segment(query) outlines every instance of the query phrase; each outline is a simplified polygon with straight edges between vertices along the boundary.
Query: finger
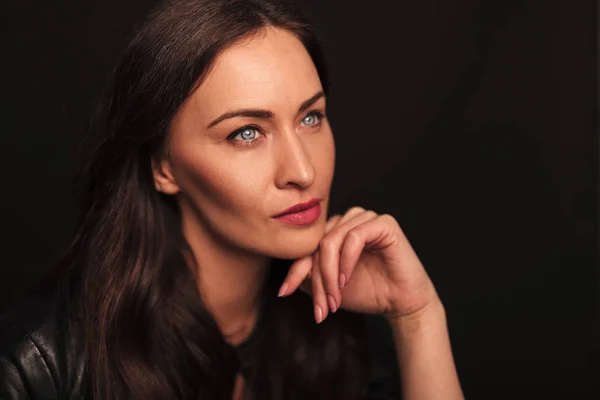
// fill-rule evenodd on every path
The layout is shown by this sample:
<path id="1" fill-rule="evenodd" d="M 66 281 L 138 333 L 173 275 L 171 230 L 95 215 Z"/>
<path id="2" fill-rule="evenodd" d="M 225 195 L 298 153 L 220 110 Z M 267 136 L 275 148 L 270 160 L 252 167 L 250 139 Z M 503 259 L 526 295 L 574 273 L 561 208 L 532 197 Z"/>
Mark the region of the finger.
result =
<path id="1" fill-rule="evenodd" d="M 343 223 L 353 218 L 358 215 L 363 213 L 368 210 L 364 208 L 359 206 L 354 206 L 350 208 L 349 208 L 342 217 L 339 221 L 339 223 Z"/>
<path id="2" fill-rule="evenodd" d="M 364 248 L 373 243 L 381 242 L 384 237 L 388 234 L 388 230 L 386 229 L 385 220 L 388 216 L 380 215 L 375 218 L 354 227 L 346 233 L 346 237 L 342 246 L 340 257 L 340 275 L 344 274 L 348 283 L 351 278 L 359 258 Z"/>
<path id="3" fill-rule="evenodd" d="M 304 282 L 311 277 L 312 267 L 312 258 L 315 253 L 297 260 L 293 263 L 278 292 L 278 298 L 292 294 Z M 344 216 L 338 215 L 333 215 L 327 220 L 325 228 L 325 233 L 327 233 L 338 224 L 348 218 L 349 216 L 354 215 L 363 208 L 355 207 L 349 210 Z"/>
<path id="4" fill-rule="evenodd" d="M 334 227 L 338 224 L 342 217 L 341 215 L 334 215 L 328 219 L 325 226 L 325 234 L 327 233 Z"/>
<path id="5" fill-rule="evenodd" d="M 364 230 L 360 231 L 352 229 L 347 234 L 341 249 L 340 258 L 340 285 L 346 285 L 351 279 L 356 265 L 365 245 L 363 235 Z M 365 226 L 363 224 L 359 227 Z"/>
<path id="6" fill-rule="evenodd" d="M 292 294 L 306 280 L 311 277 L 312 269 L 312 254 L 295 261 L 292 265 L 278 292 L 278 298 Z M 364 211 L 364 209 L 360 207 L 352 207 L 344 216 L 338 215 L 333 215 L 327 220 L 325 228 L 325 233 L 327 233 L 340 223 L 362 211 Z"/>
<path id="7" fill-rule="evenodd" d="M 328 309 L 327 303 L 326 296 L 319 264 L 319 257 L 317 253 L 313 257 L 312 284 L 312 291 L 314 308 L 315 320 L 317 324 L 322 322 L 328 315 L 329 307 Z"/>
<path id="8" fill-rule="evenodd" d="M 286 296 L 293 293 L 298 287 L 311 273 L 313 261 L 313 255 L 311 254 L 295 261 L 291 266 L 286 277 L 281 286 L 278 293 L 278 297 Z"/>
<path id="9" fill-rule="evenodd" d="M 372 211 L 365 211 L 344 222 L 339 224 L 322 239 L 319 249 L 320 257 L 320 269 L 325 288 L 327 298 L 331 311 L 334 312 L 341 306 L 342 295 L 340 289 L 345 285 L 346 281 L 345 275 L 340 275 L 340 256 L 342 244 L 348 231 L 358 225 L 377 217 L 376 213 Z"/>
<path id="10" fill-rule="evenodd" d="M 305 282 L 310 282 L 309 278 L 311 277 L 312 267 L 312 259 L 314 253 L 310 255 L 297 260 L 293 263 L 278 292 L 278 297 L 282 297 L 291 294 Z M 339 223 L 342 218 L 342 215 L 332 215 L 327 221 L 325 228 L 325 233 L 329 232 L 334 227 Z M 304 285 L 303 291 L 307 292 L 306 287 L 309 285 Z"/>
<path id="11" fill-rule="evenodd" d="M 355 206 L 348 209 L 344 215 L 334 215 L 329 218 L 326 224 L 325 234 L 329 232 L 333 228 L 339 224 L 344 222 L 367 210 L 361 207 Z"/>

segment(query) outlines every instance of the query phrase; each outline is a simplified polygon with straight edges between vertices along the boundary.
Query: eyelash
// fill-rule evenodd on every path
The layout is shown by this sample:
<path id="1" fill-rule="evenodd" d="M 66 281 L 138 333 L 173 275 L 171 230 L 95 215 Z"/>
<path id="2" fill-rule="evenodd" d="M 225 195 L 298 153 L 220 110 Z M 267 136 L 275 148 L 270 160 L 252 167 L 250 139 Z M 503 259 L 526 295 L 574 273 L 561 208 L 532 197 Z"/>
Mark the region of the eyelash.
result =
<path id="1" fill-rule="evenodd" d="M 245 130 L 251 129 L 257 131 L 262 132 L 258 126 L 254 125 L 247 125 L 238 129 L 228 136 L 227 139 L 228 141 L 233 142 L 234 145 L 242 147 L 250 147 L 256 145 L 260 139 L 244 140 L 234 140 L 234 138 L 240 134 Z M 317 122 L 313 125 L 308 126 L 311 127 L 317 127 L 321 125 L 322 121 L 325 117 L 325 115 L 323 112 L 314 110 L 308 113 L 304 116 L 302 120 L 309 116 L 314 116 L 317 118 Z"/>

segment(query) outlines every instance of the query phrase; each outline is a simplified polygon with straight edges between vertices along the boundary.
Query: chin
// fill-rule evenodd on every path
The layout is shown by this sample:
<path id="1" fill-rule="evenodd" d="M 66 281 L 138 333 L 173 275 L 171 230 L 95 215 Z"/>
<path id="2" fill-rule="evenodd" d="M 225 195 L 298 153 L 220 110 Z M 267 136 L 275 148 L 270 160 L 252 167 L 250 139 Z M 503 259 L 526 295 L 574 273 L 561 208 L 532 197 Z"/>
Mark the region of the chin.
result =
<path id="1" fill-rule="evenodd" d="M 320 237 L 316 237 L 305 240 L 290 240 L 286 243 L 279 242 L 276 247 L 271 247 L 270 251 L 268 252 L 270 257 L 272 257 L 287 260 L 291 260 L 304 257 L 314 253 L 318 248 L 320 240 Z"/>

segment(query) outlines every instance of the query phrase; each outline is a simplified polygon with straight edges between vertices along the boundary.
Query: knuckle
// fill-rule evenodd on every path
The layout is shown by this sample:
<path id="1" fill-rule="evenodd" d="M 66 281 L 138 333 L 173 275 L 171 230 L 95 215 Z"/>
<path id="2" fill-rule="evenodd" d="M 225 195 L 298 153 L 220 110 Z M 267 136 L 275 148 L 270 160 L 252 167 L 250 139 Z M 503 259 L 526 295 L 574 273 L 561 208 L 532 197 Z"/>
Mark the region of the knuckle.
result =
<path id="1" fill-rule="evenodd" d="M 334 228 L 337 225 L 341 218 L 340 216 L 336 217 L 333 217 L 327 221 L 326 226 L 326 230 L 327 232 Z"/>
<path id="2" fill-rule="evenodd" d="M 336 236 L 329 234 L 331 235 L 324 236 L 321 240 L 319 244 L 319 248 L 322 250 L 327 250 L 334 246 L 336 240 Z"/>
<path id="3" fill-rule="evenodd" d="M 358 206 L 354 206 L 350 208 L 349 208 L 347 212 L 347 213 L 356 212 L 363 212 L 366 210 L 362 207 Z"/>
<path id="4" fill-rule="evenodd" d="M 397 224 L 397 220 L 390 214 L 389 213 L 385 213 L 385 214 L 380 215 L 380 218 L 387 221 L 392 222 L 396 224 Z"/>
<path id="5" fill-rule="evenodd" d="M 369 210 L 365 212 L 369 217 L 377 217 L 378 215 L 375 211 L 371 210 Z"/>
<path id="6" fill-rule="evenodd" d="M 350 240 L 355 241 L 360 239 L 361 237 L 361 235 L 359 231 L 355 228 L 354 228 L 347 233 L 347 239 Z"/>

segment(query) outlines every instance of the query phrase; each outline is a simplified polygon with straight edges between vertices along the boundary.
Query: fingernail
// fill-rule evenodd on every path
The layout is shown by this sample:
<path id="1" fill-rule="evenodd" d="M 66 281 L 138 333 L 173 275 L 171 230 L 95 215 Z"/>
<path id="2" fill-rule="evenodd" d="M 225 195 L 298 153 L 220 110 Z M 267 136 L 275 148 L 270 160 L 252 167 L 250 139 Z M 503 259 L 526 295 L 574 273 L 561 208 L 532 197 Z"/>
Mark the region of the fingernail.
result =
<path id="1" fill-rule="evenodd" d="M 339 276 L 339 287 L 342 288 L 345 286 L 346 281 L 346 277 L 344 273 L 341 273 Z"/>
<path id="2" fill-rule="evenodd" d="M 285 295 L 287 291 L 288 287 L 288 284 L 286 283 L 284 283 L 281 287 L 278 293 L 278 297 L 281 297 Z"/>
<path id="3" fill-rule="evenodd" d="M 337 306 L 335 300 L 332 295 L 328 295 L 327 297 L 329 305 L 331 312 L 335 313 L 337 309 Z"/>
<path id="4" fill-rule="evenodd" d="M 317 324 L 321 323 L 323 319 L 323 315 L 321 307 L 318 305 L 316 305 L 315 308 L 315 319 Z"/>

